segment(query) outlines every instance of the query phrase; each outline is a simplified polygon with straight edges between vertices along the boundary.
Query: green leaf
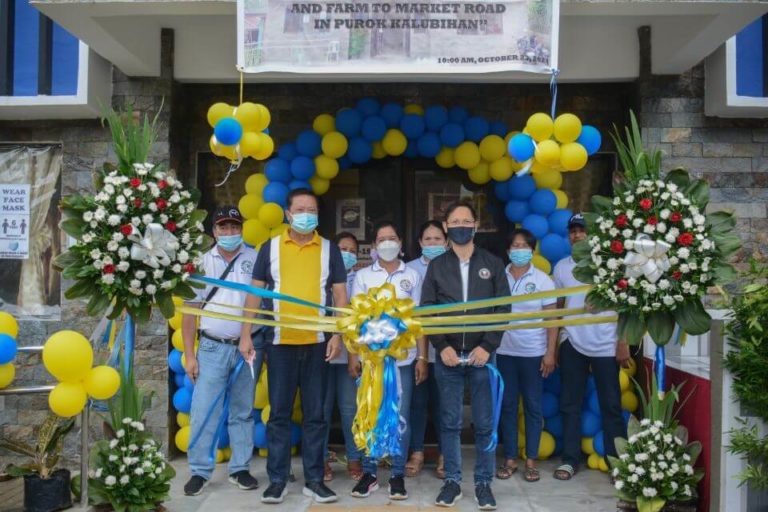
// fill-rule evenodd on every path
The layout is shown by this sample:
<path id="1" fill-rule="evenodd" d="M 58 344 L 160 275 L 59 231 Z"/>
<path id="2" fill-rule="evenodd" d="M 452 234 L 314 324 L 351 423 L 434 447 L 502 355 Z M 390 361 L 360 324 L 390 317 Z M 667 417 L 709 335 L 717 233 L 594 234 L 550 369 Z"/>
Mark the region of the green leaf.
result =
<path id="1" fill-rule="evenodd" d="M 60 223 L 60 228 L 66 233 L 74 238 L 79 239 L 83 234 L 86 228 L 86 224 L 83 220 L 75 218 L 70 218 L 65 220 Z"/>
<path id="2" fill-rule="evenodd" d="M 24 477 L 24 476 L 36 474 L 36 471 L 29 467 L 25 466 L 17 466 L 13 464 L 9 464 L 5 469 L 5 470 L 11 477 L 15 478 Z"/>
<path id="3" fill-rule="evenodd" d="M 583 283 L 588 284 L 593 284 L 594 280 L 593 279 L 595 272 L 596 271 L 588 266 L 577 266 L 573 270 L 573 274 L 576 279 Z"/>
<path id="4" fill-rule="evenodd" d="M 72 251 L 65 251 L 57 256 L 54 260 L 54 267 L 58 270 L 62 270 L 67 267 L 75 264 L 80 261 L 79 255 Z"/>
<path id="5" fill-rule="evenodd" d="M 676 185 L 681 190 L 689 186 L 690 181 L 690 177 L 687 171 L 683 168 L 677 168 L 668 172 L 664 182 L 668 183 L 672 183 Z"/>
<path id="6" fill-rule="evenodd" d="M 86 311 L 89 315 L 94 316 L 98 316 L 103 315 L 106 310 L 109 306 L 111 302 L 111 298 L 99 290 L 97 289 L 89 301 L 86 306 Z"/>
<path id="7" fill-rule="evenodd" d="M 673 315 L 667 311 L 656 311 L 651 313 L 648 319 L 648 332 L 657 345 L 666 345 L 670 340 L 674 330 L 675 322 Z"/>
<path id="8" fill-rule="evenodd" d="M 616 453 L 619 455 L 626 453 L 628 444 L 628 440 L 620 437 L 614 438 L 614 444 L 616 449 Z M 616 465 L 613 461 L 612 466 Z"/>
<path id="9" fill-rule="evenodd" d="M 598 214 L 591 212 L 584 212 L 583 214 L 586 226 L 587 232 L 591 233 L 595 231 L 595 227 L 597 223 L 597 219 L 600 217 Z"/>
<path id="10" fill-rule="evenodd" d="M 726 233 L 712 233 L 711 237 L 715 244 L 715 249 L 722 255 L 723 259 L 728 257 L 739 250 L 742 245 L 742 241 L 738 233 L 733 231 Z"/>
<path id="11" fill-rule="evenodd" d="M 686 452 L 691 458 L 690 465 L 694 465 L 702 451 L 702 445 L 700 441 L 695 441 L 691 443 L 686 447 Z"/>
<path id="12" fill-rule="evenodd" d="M 95 292 L 97 288 L 96 282 L 91 279 L 85 279 L 78 282 L 65 291 L 65 298 L 70 300 L 82 297 L 89 296 Z"/>
<path id="13" fill-rule="evenodd" d="M 173 317 L 175 312 L 175 306 L 169 293 L 156 294 L 155 299 L 161 312 L 166 319 Z"/>
<path id="14" fill-rule="evenodd" d="M 705 310 L 700 300 L 696 298 L 690 299 L 678 305 L 674 312 L 675 320 L 686 333 L 693 335 L 703 334 L 709 331 L 711 324 L 711 317 Z"/>
<path id="15" fill-rule="evenodd" d="M 583 260 L 587 260 L 591 259 L 591 250 L 589 244 L 587 240 L 582 240 L 573 245 L 572 250 L 572 256 L 575 261 L 579 262 Z"/>
<path id="16" fill-rule="evenodd" d="M 630 345 L 637 345 L 641 342 L 646 330 L 645 322 L 641 315 L 635 313 L 629 314 L 631 313 L 619 313 L 618 324 L 618 333 L 619 339 L 624 341 Z"/>
<path id="17" fill-rule="evenodd" d="M 692 202 L 702 208 L 706 206 L 709 201 L 710 194 L 709 191 L 709 186 L 707 182 L 699 179 L 693 182 L 684 193 Z"/>
<path id="18" fill-rule="evenodd" d="M 656 497 L 657 498 L 651 498 L 637 497 L 636 501 L 638 512 L 659 512 L 664 506 L 666 502 L 664 499 Z"/>
<path id="19" fill-rule="evenodd" d="M 714 273 L 716 277 L 716 282 L 721 285 L 730 283 L 736 280 L 738 276 L 737 272 L 733 266 L 723 263 L 717 264 L 714 268 Z"/>
<path id="20" fill-rule="evenodd" d="M 723 232 L 729 232 L 735 227 L 736 221 L 731 212 L 719 211 L 707 214 L 705 224 L 712 230 Z"/>
<path id="21" fill-rule="evenodd" d="M 610 212 L 612 208 L 612 199 L 607 197 L 595 195 L 596 196 L 592 196 L 591 202 L 596 212 L 601 214 L 604 212 Z"/>

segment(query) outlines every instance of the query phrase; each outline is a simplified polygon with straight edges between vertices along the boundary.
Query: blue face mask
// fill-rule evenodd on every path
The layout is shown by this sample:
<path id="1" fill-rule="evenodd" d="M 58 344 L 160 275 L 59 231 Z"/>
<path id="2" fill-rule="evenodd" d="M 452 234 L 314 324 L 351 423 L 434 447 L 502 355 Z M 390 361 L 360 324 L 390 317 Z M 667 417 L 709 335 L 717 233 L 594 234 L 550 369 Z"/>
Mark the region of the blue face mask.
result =
<path id="1" fill-rule="evenodd" d="M 509 258 L 513 266 L 524 266 L 530 263 L 533 254 L 532 250 L 528 249 L 513 249 L 508 252 Z"/>
<path id="2" fill-rule="evenodd" d="M 445 253 L 446 251 L 446 247 L 441 245 L 437 246 L 426 246 L 422 247 L 422 256 L 427 259 L 432 260 Z"/>
<path id="3" fill-rule="evenodd" d="M 295 231 L 301 234 L 308 234 L 314 231 L 318 225 L 318 218 L 317 214 L 309 213 L 298 213 L 292 215 L 291 228 Z"/>
<path id="4" fill-rule="evenodd" d="M 233 251 L 239 247 L 242 243 L 242 235 L 238 234 L 239 235 L 218 236 L 217 241 L 217 245 L 223 249 L 227 251 Z"/>
<path id="5" fill-rule="evenodd" d="M 345 269 L 348 271 L 356 265 L 357 261 L 357 256 L 353 253 L 346 251 L 341 251 L 341 253 L 344 264 Z"/>

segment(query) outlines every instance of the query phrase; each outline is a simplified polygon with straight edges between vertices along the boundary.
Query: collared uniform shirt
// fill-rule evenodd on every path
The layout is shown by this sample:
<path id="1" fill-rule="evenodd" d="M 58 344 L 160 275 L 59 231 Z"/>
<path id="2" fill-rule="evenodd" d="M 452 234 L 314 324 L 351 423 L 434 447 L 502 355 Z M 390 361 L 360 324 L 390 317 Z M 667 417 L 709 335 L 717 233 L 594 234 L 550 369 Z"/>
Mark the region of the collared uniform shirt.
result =
<path id="1" fill-rule="evenodd" d="M 417 258 L 406 263 L 406 266 L 418 272 L 421 279 L 420 287 L 422 286 L 427 270 L 428 266 L 430 262 L 422 256 Z M 436 354 L 435 350 L 431 343 L 428 343 L 428 362 L 434 363 Z M 419 290 L 420 295 L 421 290 Z"/>
<path id="2" fill-rule="evenodd" d="M 505 331 L 497 354 L 520 357 L 535 357 L 542 356 L 546 353 L 547 343 L 547 330 L 543 328 L 536 328 L 532 329 L 520 329 Z M 516 296 L 545 291 L 551 291 L 555 289 L 554 283 L 549 276 L 531 264 L 529 269 L 516 281 L 510 272 L 511 265 L 506 266 L 506 273 L 510 288 L 511 296 Z M 555 297 L 547 299 L 540 299 L 511 304 L 511 313 L 518 313 L 539 311 L 556 303 Z M 525 320 L 526 323 L 538 320 Z"/>
<path id="3" fill-rule="evenodd" d="M 617 323 L 602 323 L 598 324 L 575 326 L 564 326 L 561 336 L 564 332 L 574 348 L 581 353 L 589 357 L 614 357 L 616 352 L 617 334 Z M 576 265 L 575 260 L 570 256 L 561 260 L 557 263 L 553 272 L 553 278 L 557 288 L 566 288 L 584 285 L 573 276 L 573 270 Z M 565 308 L 583 308 L 585 303 L 585 294 L 566 296 L 565 303 Z M 606 311 L 594 314 L 575 315 L 570 318 L 616 315 L 614 311 Z"/>
<path id="4" fill-rule="evenodd" d="M 352 296 L 367 293 L 369 289 L 381 286 L 386 283 L 390 283 L 395 287 L 397 299 L 410 298 L 418 305 L 420 301 L 421 294 L 422 280 L 418 272 L 407 266 L 401 260 L 397 269 L 390 275 L 377 260 L 371 265 L 357 271 L 352 287 Z M 418 349 L 414 348 L 409 350 L 408 356 L 405 360 L 396 362 L 398 366 L 403 366 L 413 363 Z"/>

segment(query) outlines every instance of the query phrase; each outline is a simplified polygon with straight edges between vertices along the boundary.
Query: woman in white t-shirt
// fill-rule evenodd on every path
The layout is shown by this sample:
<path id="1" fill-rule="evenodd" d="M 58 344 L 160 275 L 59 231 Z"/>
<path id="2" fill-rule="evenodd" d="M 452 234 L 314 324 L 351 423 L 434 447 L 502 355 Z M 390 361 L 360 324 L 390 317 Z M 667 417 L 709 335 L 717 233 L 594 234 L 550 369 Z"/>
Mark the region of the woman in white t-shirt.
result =
<path id="1" fill-rule="evenodd" d="M 511 329 L 504 333 L 496 358 L 497 366 L 505 382 L 501 419 L 505 461 L 497 471 L 497 478 L 508 480 L 517 469 L 518 445 L 518 402 L 521 395 L 525 416 L 525 453 L 526 457 L 524 477 L 527 482 L 539 481 L 540 476 L 536 466 L 543 423 L 542 406 L 543 381 L 555 368 L 556 354 L 557 328 Z M 537 239 L 526 229 L 516 229 L 509 234 L 508 255 L 511 263 L 507 268 L 507 276 L 512 296 L 554 290 L 555 286 L 549 276 L 530 264 Z M 556 298 L 534 300 L 512 304 L 512 313 L 532 312 L 556 308 Z"/>

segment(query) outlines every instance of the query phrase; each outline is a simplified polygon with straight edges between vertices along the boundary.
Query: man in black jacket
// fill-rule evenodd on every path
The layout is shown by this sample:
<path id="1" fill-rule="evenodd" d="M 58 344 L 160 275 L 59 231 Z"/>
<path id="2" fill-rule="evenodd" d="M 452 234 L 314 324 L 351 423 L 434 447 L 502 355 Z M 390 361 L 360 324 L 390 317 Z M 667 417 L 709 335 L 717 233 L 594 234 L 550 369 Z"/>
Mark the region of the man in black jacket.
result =
<path id="1" fill-rule="evenodd" d="M 430 340 L 439 354 L 435 366 L 435 374 L 440 392 L 441 441 L 445 464 L 446 481 L 435 502 L 437 506 L 452 507 L 461 497 L 461 463 L 460 441 L 465 377 L 469 380 L 475 436 L 476 460 L 474 476 L 475 498 L 481 510 L 494 510 L 497 506 L 490 487 L 493 475 L 495 453 L 484 451 L 490 442 L 493 428 L 493 414 L 488 369 L 484 367 L 500 343 L 503 332 L 449 334 L 430 336 Z M 422 289 L 421 306 L 445 304 L 508 296 L 510 292 L 502 261 L 487 251 L 474 245 L 473 240 L 477 226 L 476 213 L 470 204 L 456 203 L 448 209 L 444 225 L 451 243 L 451 249 L 430 262 Z M 455 312 L 454 315 L 499 313 L 510 312 L 509 305 Z"/>

